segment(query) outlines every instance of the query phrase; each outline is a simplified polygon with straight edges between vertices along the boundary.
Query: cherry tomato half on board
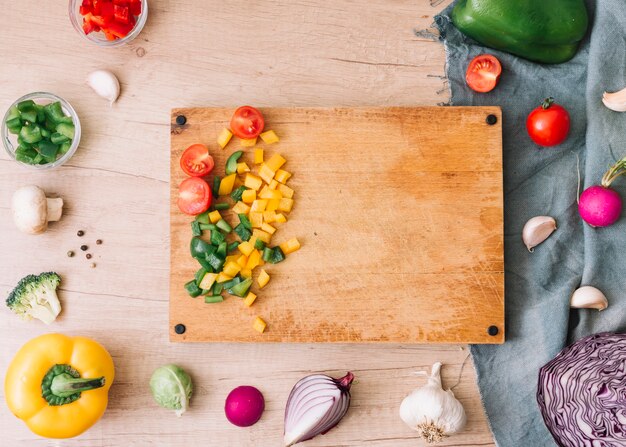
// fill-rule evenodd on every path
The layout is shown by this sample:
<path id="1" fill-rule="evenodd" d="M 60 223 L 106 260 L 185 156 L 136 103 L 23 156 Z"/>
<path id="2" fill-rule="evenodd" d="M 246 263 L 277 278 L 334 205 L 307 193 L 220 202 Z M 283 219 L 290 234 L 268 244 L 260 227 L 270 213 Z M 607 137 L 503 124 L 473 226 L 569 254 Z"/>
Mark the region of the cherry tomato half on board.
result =
<path id="1" fill-rule="evenodd" d="M 469 87 L 474 91 L 484 93 L 493 90 L 499 81 L 502 70 L 501 64 L 495 56 L 487 54 L 481 54 L 472 59 L 466 71 L 466 81 Z"/>
<path id="2" fill-rule="evenodd" d="M 554 102 L 554 98 L 549 97 L 540 106 L 535 109 L 528 115 L 526 123 L 527 130 L 531 138 L 536 144 L 546 147 L 558 145 L 565 141 L 570 129 L 570 116 L 566 109 Z"/>
<path id="3" fill-rule="evenodd" d="M 194 144 L 187 148 L 183 153 L 180 159 L 180 165 L 182 170 L 188 175 L 194 177 L 200 177 L 208 175 L 214 169 L 214 161 L 211 155 L 210 155 L 207 147 L 201 144 Z"/>
<path id="4" fill-rule="evenodd" d="M 196 177 L 191 177 L 186 179 L 180 184 L 179 189 L 178 207 L 184 214 L 195 215 L 205 212 L 210 206 L 212 199 L 212 192 L 207 182 L 200 178 Z"/>
<path id="5" fill-rule="evenodd" d="M 233 115 L 230 125 L 232 133 L 239 138 L 244 139 L 252 139 L 257 137 L 263 130 L 265 123 L 261 112 L 255 108 L 250 106 L 242 106 L 237 109 Z"/>

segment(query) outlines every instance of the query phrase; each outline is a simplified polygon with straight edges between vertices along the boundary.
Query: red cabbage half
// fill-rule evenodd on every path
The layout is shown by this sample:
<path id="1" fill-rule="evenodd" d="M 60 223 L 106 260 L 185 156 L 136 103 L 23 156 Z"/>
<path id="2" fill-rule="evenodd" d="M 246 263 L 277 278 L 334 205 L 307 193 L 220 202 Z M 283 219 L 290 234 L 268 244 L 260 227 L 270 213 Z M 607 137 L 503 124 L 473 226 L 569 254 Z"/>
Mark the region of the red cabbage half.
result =
<path id="1" fill-rule="evenodd" d="M 537 399 L 545 424 L 560 447 L 626 447 L 626 334 L 602 333 L 583 338 L 562 350 L 556 357 L 540 369 L 538 385 Z"/>

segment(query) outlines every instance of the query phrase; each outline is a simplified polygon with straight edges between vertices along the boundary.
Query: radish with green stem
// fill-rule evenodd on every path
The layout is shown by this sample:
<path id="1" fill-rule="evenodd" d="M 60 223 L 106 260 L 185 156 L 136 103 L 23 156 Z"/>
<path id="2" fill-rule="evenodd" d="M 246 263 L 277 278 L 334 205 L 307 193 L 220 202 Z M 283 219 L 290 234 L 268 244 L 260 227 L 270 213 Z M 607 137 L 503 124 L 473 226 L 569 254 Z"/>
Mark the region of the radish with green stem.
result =
<path id="1" fill-rule="evenodd" d="M 583 220 L 592 226 L 597 227 L 604 227 L 612 225 L 619 219 L 622 209 L 622 200 L 619 194 L 614 190 L 609 188 L 612 182 L 620 176 L 626 173 L 626 157 L 614 163 L 604 175 L 602 179 L 601 185 L 595 185 L 588 188 L 584 191 L 580 197 L 578 206 L 580 214 Z"/>

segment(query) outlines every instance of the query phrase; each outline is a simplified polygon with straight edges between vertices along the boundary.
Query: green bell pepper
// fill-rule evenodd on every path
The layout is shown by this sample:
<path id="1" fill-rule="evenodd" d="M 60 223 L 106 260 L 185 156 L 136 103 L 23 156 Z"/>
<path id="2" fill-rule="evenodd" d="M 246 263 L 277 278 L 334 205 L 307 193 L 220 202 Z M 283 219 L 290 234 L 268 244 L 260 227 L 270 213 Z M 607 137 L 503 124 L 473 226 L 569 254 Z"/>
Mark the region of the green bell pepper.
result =
<path id="1" fill-rule="evenodd" d="M 544 63 L 561 63 L 570 60 L 575 54 L 581 41 L 586 34 L 588 23 L 587 11 L 583 0 L 460 0 L 452 10 L 452 22 L 463 33 L 486 46 L 514 54 L 533 61 Z"/>

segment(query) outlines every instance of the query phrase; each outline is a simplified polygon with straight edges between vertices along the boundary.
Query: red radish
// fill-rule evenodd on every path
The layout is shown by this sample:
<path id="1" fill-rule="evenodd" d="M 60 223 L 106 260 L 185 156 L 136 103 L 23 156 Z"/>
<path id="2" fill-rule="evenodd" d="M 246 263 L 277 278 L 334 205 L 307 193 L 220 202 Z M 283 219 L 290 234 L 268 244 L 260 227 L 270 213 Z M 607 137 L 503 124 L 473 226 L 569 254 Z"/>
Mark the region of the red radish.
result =
<path id="1" fill-rule="evenodd" d="M 264 398 L 262 394 L 257 388 L 250 386 L 241 386 L 232 390 L 226 398 L 225 407 L 225 413 L 228 420 L 234 425 L 241 427 L 247 427 L 255 424 L 260 419 L 265 407 Z"/>
<path id="2" fill-rule="evenodd" d="M 597 227 L 604 227 L 612 225 L 619 219 L 622 209 L 622 200 L 620 196 L 617 192 L 610 188 L 611 183 L 618 177 L 626 173 L 626 156 L 610 167 L 603 177 L 600 185 L 595 185 L 588 188 L 581 195 L 579 201 L 579 212 L 583 220 L 592 226 Z"/>

